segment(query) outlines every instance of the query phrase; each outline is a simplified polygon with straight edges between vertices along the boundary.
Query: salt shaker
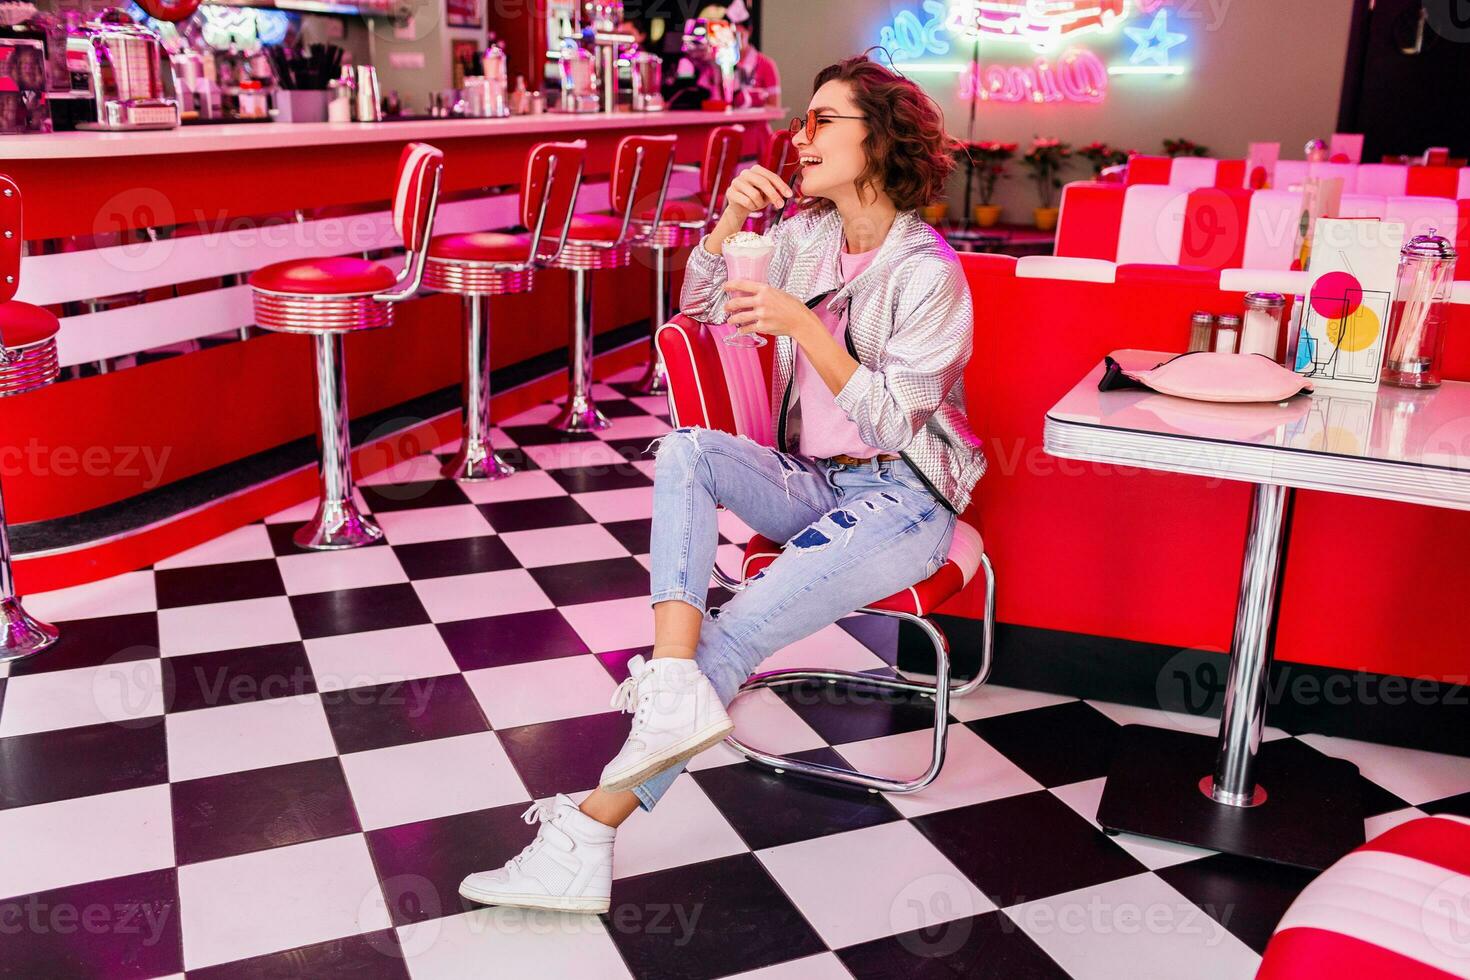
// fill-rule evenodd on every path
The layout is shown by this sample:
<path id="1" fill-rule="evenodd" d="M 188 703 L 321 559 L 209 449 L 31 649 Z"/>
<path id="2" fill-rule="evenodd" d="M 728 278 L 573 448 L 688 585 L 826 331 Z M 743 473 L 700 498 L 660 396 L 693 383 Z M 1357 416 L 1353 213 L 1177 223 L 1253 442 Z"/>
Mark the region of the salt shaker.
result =
<path id="1" fill-rule="evenodd" d="M 1256 353 L 1275 359 L 1281 335 L 1281 321 L 1285 311 L 1285 297 L 1278 293 L 1250 292 L 1244 298 L 1244 311 L 1243 326 L 1238 349 L 1240 353 Z"/>
<path id="2" fill-rule="evenodd" d="M 1197 311 L 1191 315 L 1191 329 L 1188 348 L 1188 352 L 1207 351 L 1211 349 L 1215 319 L 1213 315 L 1206 311 Z"/>
<path id="3" fill-rule="evenodd" d="M 1217 324 L 1214 349 L 1216 352 L 1233 353 L 1237 351 L 1237 344 L 1241 329 L 1241 316 L 1234 314 L 1222 314 L 1217 317 Z"/>
<path id="4" fill-rule="evenodd" d="M 1386 345 L 1387 353 L 1381 376 L 1382 381 L 1406 388 L 1432 388 L 1440 385 L 1445 322 L 1457 253 L 1451 242 L 1431 229 L 1429 234 L 1417 236 L 1402 247 Z"/>

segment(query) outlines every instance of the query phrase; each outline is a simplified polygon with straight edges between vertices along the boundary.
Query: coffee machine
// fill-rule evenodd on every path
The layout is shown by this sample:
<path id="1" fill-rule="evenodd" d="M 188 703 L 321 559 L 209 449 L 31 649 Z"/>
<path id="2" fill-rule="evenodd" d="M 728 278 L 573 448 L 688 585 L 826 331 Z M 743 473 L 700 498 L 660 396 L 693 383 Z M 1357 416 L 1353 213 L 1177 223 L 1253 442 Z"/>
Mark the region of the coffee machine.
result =
<path id="1" fill-rule="evenodd" d="M 121 130 L 170 129 L 180 125 L 180 111 L 173 69 L 156 34 L 138 25 L 88 22 L 74 29 L 67 38 L 66 59 L 78 129 Z"/>

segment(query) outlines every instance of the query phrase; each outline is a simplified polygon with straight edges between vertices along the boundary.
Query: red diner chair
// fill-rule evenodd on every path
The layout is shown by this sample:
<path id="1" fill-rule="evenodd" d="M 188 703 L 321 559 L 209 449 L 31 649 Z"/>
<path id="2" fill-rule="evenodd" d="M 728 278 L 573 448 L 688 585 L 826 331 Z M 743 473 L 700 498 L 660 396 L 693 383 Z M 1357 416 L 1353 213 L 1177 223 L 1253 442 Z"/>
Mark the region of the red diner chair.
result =
<path id="1" fill-rule="evenodd" d="M 0 397 L 17 396 L 52 383 L 60 373 L 57 349 L 58 319 L 44 308 L 13 300 L 19 285 L 22 232 L 22 202 L 19 187 L 8 177 L 0 174 Z M 13 581 L 11 552 L 3 498 L 0 494 L 0 664 L 36 655 L 58 641 L 58 629 L 29 615 L 23 607 Z"/>
<path id="2" fill-rule="evenodd" d="M 668 308 L 669 283 L 668 252 L 697 245 L 709 230 L 725 206 L 724 197 L 739 162 L 745 131 L 741 125 L 724 125 L 716 128 L 710 133 L 699 170 L 700 180 L 698 195 L 692 199 L 681 198 L 667 202 L 656 230 L 651 229 L 652 209 L 645 210 L 635 217 L 634 224 L 646 237 L 639 247 L 647 249 L 652 253 L 655 285 L 653 324 L 666 323 L 671 313 Z M 644 376 L 637 384 L 637 389 L 649 395 L 662 394 L 667 390 L 665 371 L 651 332 L 649 363 Z"/>
<path id="3" fill-rule="evenodd" d="M 932 758 L 925 771 L 907 780 L 768 753 L 745 744 L 732 735 L 725 741 L 742 755 L 769 768 L 890 793 L 915 793 L 936 780 L 946 756 L 949 698 L 969 695 L 987 680 L 992 664 L 995 597 L 995 575 L 978 530 L 964 521 L 958 521 L 947 560 L 934 575 L 856 612 L 898 619 L 915 625 L 934 647 L 936 666 L 934 683 L 902 676 L 892 678 L 822 667 L 775 670 L 751 675 L 735 696 L 761 689 L 773 689 L 813 683 L 917 694 L 935 701 Z M 721 341 L 732 329 L 725 325 L 700 324 L 681 314 L 658 329 L 657 340 L 668 371 L 671 414 L 674 426 L 697 426 L 733 432 L 768 446 L 773 442 L 767 373 L 772 345 L 756 350 L 730 347 Z M 936 608 L 968 586 L 978 571 L 985 573 L 985 616 L 979 667 L 974 679 L 952 683 L 948 640 L 931 615 Z M 736 592 L 780 555 L 784 545 L 755 534 L 747 544 L 738 581 L 716 567 L 714 577 L 718 584 Z"/>
<path id="4" fill-rule="evenodd" d="M 403 241 L 406 254 L 403 270 L 396 275 L 385 265 L 358 257 L 341 256 L 290 260 L 263 267 L 250 276 L 257 326 L 267 330 L 311 335 L 314 339 L 321 449 L 319 468 L 320 495 L 316 514 L 292 536 L 298 547 L 315 550 L 333 550 L 363 546 L 379 540 L 383 533 L 376 523 L 358 510 L 354 497 L 343 341 L 347 333 L 392 325 L 394 304 L 411 298 L 422 283 L 442 172 L 443 152 L 425 143 L 409 143 L 400 157 L 393 204 L 394 228 Z"/>
<path id="5" fill-rule="evenodd" d="M 590 271 L 629 267 L 633 247 L 659 234 L 674 160 L 677 137 L 636 135 L 623 138 L 617 146 L 610 184 L 611 214 L 576 214 L 570 222 L 564 247 L 549 266 L 573 272 L 573 282 L 568 395 L 564 407 L 549 424 L 560 431 L 578 433 L 606 429 L 610 424 L 596 407 L 592 392 L 593 352 L 593 325 Z M 634 225 L 635 216 L 648 211 L 654 217 L 645 224 Z"/>
<path id="6" fill-rule="evenodd" d="M 491 410 L 488 297 L 533 291 L 535 269 L 548 267 L 566 248 L 575 203 L 583 177 L 586 141 L 537 144 L 528 155 L 520 205 L 520 222 L 531 231 L 526 234 L 483 232 L 437 236 L 431 242 L 423 281 L 426 288 L 464 297 L 466 368 L 461 449 L 443 469 L 444 476 L 467 482 L 499 479 L 515 473 L 514 468 L 499 458 L 489 440 Z"/>

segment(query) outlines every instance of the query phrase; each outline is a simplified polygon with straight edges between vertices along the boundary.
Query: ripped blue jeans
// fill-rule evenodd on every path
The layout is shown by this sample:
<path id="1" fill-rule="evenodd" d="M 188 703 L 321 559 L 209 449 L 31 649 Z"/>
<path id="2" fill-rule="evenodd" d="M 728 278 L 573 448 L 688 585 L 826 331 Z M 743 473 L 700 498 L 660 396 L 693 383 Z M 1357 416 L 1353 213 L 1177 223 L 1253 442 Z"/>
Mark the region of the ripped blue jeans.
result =
<path id="1" fill-rule="evenodd" d="M 926 488 L 917 474 L 902 460 L 848 468 L 777 451 L 721 431 L 684 427 L 663 438 L 657 452 L 651 549 L 652 603 L 679 599 L 704 612 L 718 541 L 717 505 L 724 505 L 757 533 L 788 545 L 782 554 L 703 625 L 695 659 L 726 705 L 747 678 L 768 656 L 859 608 L 930 577 L 945 562 L 956 519 Z M 650 809 L 678 775 L 677 766 L 633 789 L 645 809 Z"/>

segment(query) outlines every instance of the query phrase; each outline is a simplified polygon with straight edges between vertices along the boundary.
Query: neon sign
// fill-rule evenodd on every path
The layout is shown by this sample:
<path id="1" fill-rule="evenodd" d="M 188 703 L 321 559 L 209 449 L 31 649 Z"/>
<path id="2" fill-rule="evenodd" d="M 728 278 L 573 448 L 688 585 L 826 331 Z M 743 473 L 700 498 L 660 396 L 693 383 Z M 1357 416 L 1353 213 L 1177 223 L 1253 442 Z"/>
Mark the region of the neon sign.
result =
<path id="1" fill-rule="evenodd" d="M 1129 64 L 1133 66 L 1141 65 L 1147 60 L 1160 68 L 1169 66 L 1169 53 L 1172 48 L 1187 40 L 1187 35 L 1168 31 L 1167 10 L 1158 10 L 1148 28 L 1124 28 L 1124 32 L 1136 45 L 1129 59 Z"/>
<path id="2" fill-rule="evenodd" d="M 1128 0 L 962 0 L 952 6 L 951 21 L 952 29 L 998 39 L 1045 45 L 1064 39 L 1074 34 L 1108 30 L 1128 16 Z"/>
<path id="3" fill-rule="evenodd" d="M 932 16 L 922 24 L 912 11 L 903 11 L 896 15 L 892 26 L 884 26 L 880 31 L 880 44 L 896 57 L 915 59 L 927 54 L 940 55 L 950 53 L 950 44 L 944 35 L 948 11 L 944 3 L 939 0 L 924 0 L 922 8 Z"/>
<path id="4" fill-rule="evenodd" d="M 1112 75 L 1183 75 L 1186 67 L 1172 62 L 1173 51 L 1189 37 L 1172 29 L 1166 8 L 1171 0 L 922 0 L 919 13 L 901 10 L 878 34 L 899 70 L 914 72 L 953 72 L 961 76 L 959 98 L 1012 103 L 1105 102 Z M 979 43 L 990 41 L 1026 42 L 1040 54 L 1027 64 L 979 63 Z M 937 60 L 954 49 L 958 38 L 976 42 L 976 59 L 969 63 Z M 1089 48 L 1094 35 L 1117 52 L 1109 62 Z"/>
<path id="5" fill-rule="evenodd" d="M 967 69 L 961 76 L 959 95 L 960 99 L 1014 103 L 1029 102 L 1038 104 L 1064 102 L 1095 104 L 1105 100 L 1108 88 L 1108 71 L 1101 59 L 1090 51 L 1073 49 L 1063 54 L 1054 64 L 1044 57 L 1037 57 L 1031 66 L 1003 65 L 977 65 Z"/>

